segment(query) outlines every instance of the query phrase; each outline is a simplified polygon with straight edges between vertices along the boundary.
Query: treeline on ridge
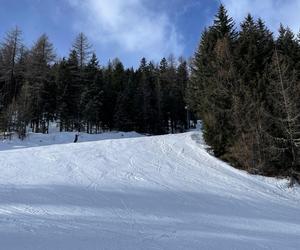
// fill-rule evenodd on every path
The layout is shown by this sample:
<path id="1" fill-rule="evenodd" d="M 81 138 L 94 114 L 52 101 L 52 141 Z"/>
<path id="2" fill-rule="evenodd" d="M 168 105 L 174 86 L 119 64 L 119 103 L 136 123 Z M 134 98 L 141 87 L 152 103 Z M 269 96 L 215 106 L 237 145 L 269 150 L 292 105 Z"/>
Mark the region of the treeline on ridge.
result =
<path id="1" fill-rule="evenodd" d="M 225 7 L 221 5 L 212 26 L 207 28 L 202 35 L 199 47 L 194 57 L 187 95 L 187 102 L 203 121 L 205 138 L 215 155 L 229 162 L 237 167 L 245 169 L 253 173 L 276 176 L 291 176 L 293 181 L 300 180 L 300 154 L 299 150 L 300 144 L 300 34 L 297 38 L 290 29 L 281 25 L 276 39 L 261 19 L 256 20 L 249 14 L 240 25 L 240 30 L 236 30 L 234 21 L 228 14 Z"/>
<path id="2" fill-rule="evenodd" d="M 92 52 L 92 48 L 86 36 L 81 32 L 76 38 L 68 57 L 57 61 L 53 46 L 46 35 L 41 36 L 29 50 L 21 42 L 21 31 L 16 28 L 6 34 L 0 50 L 0 132 L 8 133 L 17 132 L 20 138 L 25 138 L 28 126 L 33 132 L 48 133 L 50 121 L 56 121 L 60 127 L 60 131 L 84 131 L 90 133 L 96 133 L 107 130 L 135 131 L 143 133 L 160 134 L 183 131 L 186 126 L 186 115 L 184 98 L 188 79 L 188 69 L 186 61 L 181 58 L 177 61 L 172 55 L 167 59 L 163 58 L 158 66 L 143 58 L 138 69 L 125 69 L 121 61 L 116 59 L 109 63 L 106 67 L 100 66 L 96 54 Z"/>

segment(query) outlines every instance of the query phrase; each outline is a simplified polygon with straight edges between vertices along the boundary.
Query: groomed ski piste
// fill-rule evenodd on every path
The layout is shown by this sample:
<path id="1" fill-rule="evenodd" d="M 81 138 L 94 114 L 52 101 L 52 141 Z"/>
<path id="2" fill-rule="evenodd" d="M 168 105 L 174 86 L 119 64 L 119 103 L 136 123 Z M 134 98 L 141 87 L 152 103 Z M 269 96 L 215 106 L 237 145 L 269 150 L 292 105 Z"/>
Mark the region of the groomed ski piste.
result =
<path id="1" fill-rule="evenodd" d="M 143 136 L 136 133 L 110 133 L 99 135 L 80 135 L 79 143 L 73 143 L 74 133 L 39 135 L 32 134 L 23 142 L 16 140 L 0 142 L 0 249 L 6 250 L 15 249 L 68 250 L 83 249 L 144 250 L 243 249 L 278 249 L 283 250 L 300 249 L 300 187 L 288 188 L 288 181 L 251 175 L 233 168 L 209 154 L 200 131 L 194 131 L 181 134 L 160 136 Z"/>

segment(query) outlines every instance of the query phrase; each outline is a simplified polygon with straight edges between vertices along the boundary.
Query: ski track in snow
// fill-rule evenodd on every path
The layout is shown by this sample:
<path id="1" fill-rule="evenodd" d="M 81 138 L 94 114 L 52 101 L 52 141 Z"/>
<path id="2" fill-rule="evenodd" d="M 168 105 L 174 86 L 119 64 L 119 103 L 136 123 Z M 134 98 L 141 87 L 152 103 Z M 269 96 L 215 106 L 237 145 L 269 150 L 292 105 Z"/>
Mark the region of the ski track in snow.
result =
<path id="1" fill-rule="evenodd" d="M 280 180 L 251 175 L 233 168 L 210 155 L 199 131 L 194 131 L 182 134 L 148 137 L 141 137 L 136 134 L 114 134 L 111 141 L 108 135 L 89 137 L 83 135 L 88 142 L 73 144 L 64 144 L 74 136 L 66 134 L 67 140 L 59 135 L 37 138 L 22 142 L 0 142 L 0 249 L 106 249 L 127 250 L 222 249 L 300 249 L 300 187 L 289 189 L 287 180 Z"/>

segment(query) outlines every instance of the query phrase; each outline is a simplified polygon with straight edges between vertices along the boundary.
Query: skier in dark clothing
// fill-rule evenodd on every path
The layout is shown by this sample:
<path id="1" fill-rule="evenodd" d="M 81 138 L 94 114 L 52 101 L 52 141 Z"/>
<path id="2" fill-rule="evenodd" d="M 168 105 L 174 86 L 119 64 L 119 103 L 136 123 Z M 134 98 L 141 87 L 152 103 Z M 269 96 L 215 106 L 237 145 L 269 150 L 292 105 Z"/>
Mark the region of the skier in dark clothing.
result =
<path id="1" fill-rule="evenodd" d="M 78 136 L 80 135 L 76 134 L 75 135 L 74 143 L 76 143 L 78 140 Z"/>

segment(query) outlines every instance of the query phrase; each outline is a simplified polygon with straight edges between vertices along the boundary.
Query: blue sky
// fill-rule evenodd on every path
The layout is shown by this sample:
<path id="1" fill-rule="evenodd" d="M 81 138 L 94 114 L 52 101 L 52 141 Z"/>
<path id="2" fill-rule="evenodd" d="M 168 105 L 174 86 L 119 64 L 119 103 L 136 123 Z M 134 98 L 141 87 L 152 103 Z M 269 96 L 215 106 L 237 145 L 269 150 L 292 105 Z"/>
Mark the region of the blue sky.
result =
<path id="1" fill-rule="evenodd" d="M 67 56 L 74 37 L 81 31 L 87 35 L 103 65 L 111 58 L 119 57 L 126 66 L 136 66 L 142 57 L 157 61 L 164 56 L 171 54 L 188 57 L 192 55 L 197 45 L 201 32 L 205 26 L 210 25 L 220 2 L 219 0 L 0 0 L 1 4 L 0 15 L 0 34 L 2 38 L 6 31 L 17 25 L 23 30 L 23 39 L 26 45 L 30 46 L 42 33 L 46 33 L 55 46 L 58 56 Z M 300 0 L 222 0 L 237 23 L 241 22 L 244 16 L 249 12 L 258 17 L 262 17 L 270 28 L 275 32 L 281 22 L 290 26 L 296 33 L 300 27 Z"/>

